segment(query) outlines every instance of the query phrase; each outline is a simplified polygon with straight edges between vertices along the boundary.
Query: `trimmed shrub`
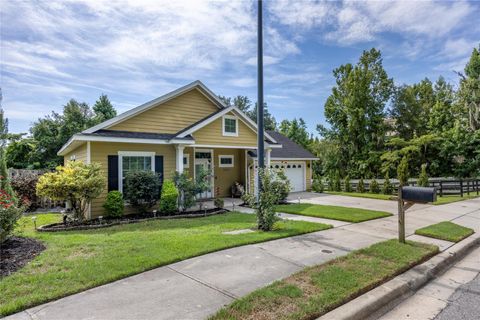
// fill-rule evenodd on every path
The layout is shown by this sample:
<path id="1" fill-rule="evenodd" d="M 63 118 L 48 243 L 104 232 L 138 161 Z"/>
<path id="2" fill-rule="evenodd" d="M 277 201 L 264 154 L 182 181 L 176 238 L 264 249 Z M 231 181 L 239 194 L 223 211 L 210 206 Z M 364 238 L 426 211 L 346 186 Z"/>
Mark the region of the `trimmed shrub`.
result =
<path id="1" fill-rule="evenodd" d="M 22 207 L 18 207 L 14 198 L 4 190 L 0 188 L 0 244 L 4 242 L 13 231 L 16 225 L 18 220 L 22 215 L 24 208 Z"/>
<path id="2" fill-rule="evenodd" d="M 38 181 L 40 174 L 28 174 L 26 175 L 20 175 L 14 176 L 11 180 L 11 185 L 17 196 L 20 199 L 26 204 L 28 204 L 25 211 L 34 211 L 38 208 L 37 204 L 36 185 Z"/>
<path id="3" fill-rule="evenodd" d="M 356 191 L 360 193 L 364 193 L 365 191 L 365 186 L 363 178 L 360 178 L 360 179 L 357 185 L 356 190 Z"/>
<path id="4" fill-rule="evenodd" d="M 169 180 L 165 180 L 162 186 L 162 188 L 159 208 L 160 212 L 164 214 L 170 214 L 174 213 L 178 211 L 178 198 L 179 192 L 173 181 Z"/>
<path id="5" fill-rule="evenodd" d="M 271 183 L 272 192 L 276 193 L 278 196 L 278 203 L 283 202 L 286 200 L 291 189 L 290 184 L 290 182 L 286 176 L 283 170 L 279 170 L 281 171 L 276 172 L 274 179 Z"/>
<path id="6" fill-rule="evenodd" d="M 377 181 L 378 180 L 373 179 L 370 184 L 370 188 L 369 189 L 370 193 L 376 194 L 380 193 L 380 187 Z"/>
<path id="7" fill-rule="evenodd" d="M 321 176 L 316 176 L 313 181 L 312 186 L 312 190 L 315 192 L 319 193 L 323 193 L 324 191 L 324 187 L 323 180 Z"/>
<path id="8" fill-rule="evenodd" d="M 403 186 L 408 185 L 409 173 L 408 160 L 406 156 L 404 156 L 401 161 L 397 169 L 397 177 L 400 183 L 400 186 Z"/>
<path id="9" fill-rule="evenodd" d="M 341 180 L 339 174 L 336 174 L 334 178 L 333 187 L 333 191 L 341 191 Z"/>
<path id="10" fill-rule="evenodd" d="M 350 182 L 349 176 L 347 175 L 344 179 L 344 191 L 347 192 L 352 192 L 352 188 Z"/>
<path id="11" fill-rule="evenodd" d="M 103 206 L 105 210 L 105 216 L 109 218 L 117 218 L 123 216 L 124 210 L 124 202 L 122 193 L 118 191 L 110 191 L 107 195 L 106 200 Z"/>
<path id="12" fill-rule="evenodd" d="M 428 176 L 426 170 L 427 165 L 426 164 L 422 164 L 421 167 L 421 173 L 419 177 L 418 182 L 417 181 L 418 186 L 424 187 L 428 187 L 429 185 L 429 181 Z"/>
<path id="13" fill-rule="evenodd" d="M 143 171 L 135 171 L 128 173 L 125 178 L 124 191 L 124 198 L 130 202 L 133 206 L 143 213 L 154 206 L 158 200 L 159 196 L 159 191 L 160 185 L 159 176 L 155 173 L 149 170 Z"/>
<path id="14" fill-rule="evenodd" d="M 387 173 L 384 180 L 382 192 L 385 194 L 390 195 L 393 193 L 393 186 L 390 181 L 388 173 Z"/>
<path id="15" fill-rule="evenodd" d="M 224 207 L 224 200 L 221 198 L 215 198 L 214 201 L 214 206 L 217 208 L 223 209 Z"/>

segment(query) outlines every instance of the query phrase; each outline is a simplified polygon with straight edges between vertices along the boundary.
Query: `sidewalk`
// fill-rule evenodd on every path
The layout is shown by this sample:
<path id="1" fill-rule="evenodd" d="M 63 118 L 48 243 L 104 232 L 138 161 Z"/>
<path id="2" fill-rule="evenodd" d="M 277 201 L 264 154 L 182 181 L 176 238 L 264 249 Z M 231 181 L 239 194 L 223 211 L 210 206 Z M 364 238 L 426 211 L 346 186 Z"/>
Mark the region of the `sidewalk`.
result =
<path id="1" fill-rule="evenodd" d="M 320 264 L 354 250 L 397 236 L 397 216 L 355 224 L 351 224 L 335 221 L 330 221 L 335 228 L 319 232 L 224 250 L 189 259 L 130 277 L 24 311 L 6 318 L 10 320 L 15 319 L 144 319 L 203 319 L 234 299 L 311 265 Z M 443 251 L 454 243 L 413 235 L 415 229 L 431 224 L 447 220 L 473 228 L 480 233 L 480 198 L 441 206 L 423 206 L 419 209 L 407 212 L 407 239 L 438 244 Z M 309 221 L 328 222 L 329 220 L 298 216 L 282 215 L 287 218 L 304 219 Z"/>

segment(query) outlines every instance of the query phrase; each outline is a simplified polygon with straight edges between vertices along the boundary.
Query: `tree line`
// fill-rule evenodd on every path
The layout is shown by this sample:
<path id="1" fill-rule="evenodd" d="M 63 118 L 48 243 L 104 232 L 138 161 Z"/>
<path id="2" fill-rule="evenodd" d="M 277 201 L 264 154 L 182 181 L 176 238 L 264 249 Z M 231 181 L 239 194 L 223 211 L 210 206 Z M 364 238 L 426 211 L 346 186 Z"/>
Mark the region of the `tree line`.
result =
<path id="1" fill-rule="evenodd" d="M 309 150 L 320 159 L 314 165 L 315 174 L 332 179 L 336 177 L 370 178 L 397 177 L 397 168 L 403 159 L 409 163 L 409 175 L 418 175 L 423 165 L 430 176 L 472 177 L 480 175 L 480 48 L 474 48 L 463 72 L 458 72 L 459 81 L 453 85 L 441 77 L 434 81 L 426 78 L 417 83 L 396 85 L 383 66 L 381 52 L 373 48 L 363 52 L 356 64 L 347 63 L 333 70 L 335 84 L 324 105 L 325 117 L 328 125 L 317 125 L 317 137 L 308 131 L 304 119 L 283 120 L 278 124 L 265 102 L 265 129 L 278 131 Z M 51 168 L 63 162 L 56 154 L 60 147 L 74 134 L 115 116 L 117 112 L 106 96 L 102 94 L 91 109 L 86 103 L 80 103 L 72 99 L 64 107 L 62 114 L 54 112 L 34 122 L 29 134 L 9 135 L 6 150 L 7 166 L 15 168 Z M 219 97 L 228 106 L 235 105 L 256 123 L 257 107 L 247 96 Z"/>

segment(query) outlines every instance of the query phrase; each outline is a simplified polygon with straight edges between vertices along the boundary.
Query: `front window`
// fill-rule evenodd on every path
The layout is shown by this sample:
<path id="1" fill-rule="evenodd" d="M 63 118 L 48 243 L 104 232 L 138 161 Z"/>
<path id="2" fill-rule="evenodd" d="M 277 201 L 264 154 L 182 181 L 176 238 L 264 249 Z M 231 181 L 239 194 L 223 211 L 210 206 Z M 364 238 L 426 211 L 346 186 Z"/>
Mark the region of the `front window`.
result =
<path id="1" fill-rule="evenodd" d="M 223 119 L 223 135 L 232 136 L 237 136 L 238 134 L 237 121 L 236 117 L 232 116 L 225 116 Z"/>
<path id="2" fill-rule="evenodd" d="M 234 165 L 234 156 L 232 155 L 220 155 L 219 158 L 219 167 L 233 167 Z"/>
<path id="3" fill-rule="evenodd" d="M 125 178 L 130 172 L 139 171 L 154 171 L 154 153 L 126 152 L 124 153 L 119 153 L 120 169 L 120 177 L 119 181 L 121 182 L 119 188 L 122 193 L 123 191 L 123 186 L 125 183 Z"/>

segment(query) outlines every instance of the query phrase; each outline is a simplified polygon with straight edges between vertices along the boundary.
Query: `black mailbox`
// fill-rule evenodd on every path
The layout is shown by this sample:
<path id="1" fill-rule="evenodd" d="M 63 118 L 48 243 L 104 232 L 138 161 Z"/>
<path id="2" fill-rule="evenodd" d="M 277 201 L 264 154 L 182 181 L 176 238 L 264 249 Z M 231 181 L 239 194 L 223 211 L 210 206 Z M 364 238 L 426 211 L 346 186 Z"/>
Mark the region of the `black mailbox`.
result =
<path id="1" fill-rule="evenodd" d="M 426 203 L 435 202 L 437 199 L 436 192 L 436 188 L 428 187 L 416 187 L 406 186 L 402 188 L 402 200 L 411 202 L 420 203 Z"/>

